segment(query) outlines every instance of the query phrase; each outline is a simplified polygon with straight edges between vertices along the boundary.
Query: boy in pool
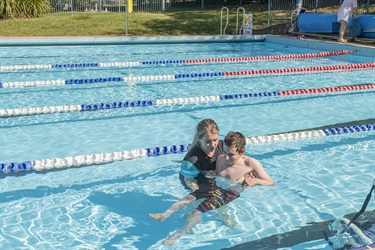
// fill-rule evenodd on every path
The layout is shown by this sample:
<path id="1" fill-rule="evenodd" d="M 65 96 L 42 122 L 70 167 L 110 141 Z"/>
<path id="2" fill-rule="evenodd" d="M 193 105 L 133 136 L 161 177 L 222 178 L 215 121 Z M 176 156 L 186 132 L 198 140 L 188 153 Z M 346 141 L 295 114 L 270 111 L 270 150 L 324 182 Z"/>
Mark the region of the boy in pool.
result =
<path id="1" fill-rule="evenodd" d="M 224 140 L 224 153 L 217 158 L 216 170 L 209 171 L 206 175 L 207 178 L 216 178 L 216 186 L 188 217 L 184 226 L 178 230 L 167 239 L 163 241 L 163 244 L 168 245 L 174 244 L 175 240 L 181 237 L 185 232 L 190 231 L 193 226 L 200 222 L 202 213 L 219 208 L 224 205 L 234 200 L 239 197 L 241 192 L 248 186 L 262 185 L 265 186 L 276 185 L 264 169 L 260 162 L 253 158 L 244 155 L 246 142 L 245 136 L 238 132 L 229 132 Z M 155 214 L 149 214 L 150 217 L 158 221 L 162 221 L 191 202 L 196 201 L 196 197 L 193 192 L 175 203 L 163 213 Z M 245 175 L 250 173 L 253 177 L 249 182 L 248 177 L 245 183 Z"/>

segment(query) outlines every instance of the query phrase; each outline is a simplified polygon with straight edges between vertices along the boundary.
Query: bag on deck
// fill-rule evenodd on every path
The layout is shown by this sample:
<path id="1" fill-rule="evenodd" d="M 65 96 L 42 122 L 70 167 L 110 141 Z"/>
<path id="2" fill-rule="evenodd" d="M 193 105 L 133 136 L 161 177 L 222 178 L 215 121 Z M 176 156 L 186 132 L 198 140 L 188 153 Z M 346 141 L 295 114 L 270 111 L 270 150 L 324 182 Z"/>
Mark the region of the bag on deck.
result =
<path id="1" fill-rule="evenodd" d="M 352 38 L 360 37 L 361 33 L 362 33 L 362 29 L 359 22 L 359 18 L 354 18 L 351 23 L 350 28 L 350 33 Z"/>

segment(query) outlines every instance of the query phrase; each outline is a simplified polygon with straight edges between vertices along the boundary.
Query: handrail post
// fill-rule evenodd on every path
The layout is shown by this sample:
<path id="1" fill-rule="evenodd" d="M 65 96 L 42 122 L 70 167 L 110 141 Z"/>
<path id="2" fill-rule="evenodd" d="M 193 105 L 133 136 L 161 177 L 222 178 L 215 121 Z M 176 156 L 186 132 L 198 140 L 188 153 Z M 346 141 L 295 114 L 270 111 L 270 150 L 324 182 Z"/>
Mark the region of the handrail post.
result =
<path id="1" fill-rule="evenodd" d="M 229 21 L 229 9 L 227 7 L 223 7 L 221 10 L 220 28 L 220 35 L 225 35 L 225 31 L 228 25 Z M 223 10 L 226 10 L 227 14 L 226 12 L 227 17 L 226 24 L 224 28 L 224 29 L 223 31 L 222 24 L 223 14 Z"/>
<path id="2" fill-rule="evenodd" d="M 240 30 L 240 34 L 243 26 L 245 15 L 245 9 L 243 7 L 239 7 L 237 10 L 236 26 L 236 35 L 238 35 L 238 18 L 239 10 L 242 10 L 243 12 L 243 17 L 242 24 Z"/>
<path id="3" fill-rule="evenodd" d="M 267 20 L 267 24 L 268 28 L 270 25 L 270 21 L 271 15 L 270 11 L 271 5 L 271 0 L 268 0 L 268 9 Z"/>

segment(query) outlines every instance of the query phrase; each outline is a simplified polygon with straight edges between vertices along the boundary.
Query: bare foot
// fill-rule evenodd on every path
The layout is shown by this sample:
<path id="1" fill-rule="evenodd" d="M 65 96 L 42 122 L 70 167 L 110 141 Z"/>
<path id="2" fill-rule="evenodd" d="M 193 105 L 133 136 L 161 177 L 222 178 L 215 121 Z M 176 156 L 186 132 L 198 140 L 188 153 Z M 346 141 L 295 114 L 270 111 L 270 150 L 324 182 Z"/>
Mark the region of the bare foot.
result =
<path id="1" fill-rule="evenodd" d="M 152 218 L 156 220 L 161 222 L 165 220 L 167 217 L 165 215 L 161 214 L 153 214 L 149 213 L 148 215 Z"/>
<path id="2" fill-rule="evenodd" d="M 174 244 L 174 240 L 172 239 L 167 239 L 163 241 L 163 244 L 166 245 L 173 245 Z"/>
<path id="3" fill-rule="evenodd" d="M 238 223 L 238 220 L 234 217 L 226 213 L 221 213 L 223 214 L 219 214 L 219 219 L 227 226 L 231 228 L 235 227 Z"/>

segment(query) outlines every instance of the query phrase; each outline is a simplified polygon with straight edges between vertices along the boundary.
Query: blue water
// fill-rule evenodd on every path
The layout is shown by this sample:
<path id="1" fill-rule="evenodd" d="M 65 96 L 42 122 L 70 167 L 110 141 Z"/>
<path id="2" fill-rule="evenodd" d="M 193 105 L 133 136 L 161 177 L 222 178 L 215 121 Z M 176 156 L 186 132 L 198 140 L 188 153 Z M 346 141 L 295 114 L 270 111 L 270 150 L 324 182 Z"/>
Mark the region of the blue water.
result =
<path id="1" fill-rule="evenodd" d="M 2 249 L 164 249 L 160 242 L 183 225 L 182 217 L 185 211 L 178 212 L 162 223 L 154 221 L 146 215 L 151 212 L 160 212 L 187 193 L 178 181 L 179 165 L 182 153 L 162 156 L 142 158 L 108 164 L 61 170 L 42 174 L 29 173 L 21 176 L 10 176 L 0 179 L 0 245 Z M 215 119 L 221 128 L 220 137 L 232 130 L 240 131 L 246 136 L 252 136 L 308 129 L 326 125 L 375 118 L 375 100 L 373 90 L 363 93 L 333 94 L 318 96 L 272 97 L 191 104 L 133 108 L 74 113 L 64 113 L 7 118 L 0 118 L 0 162 L 5 163 L 102 153 L 190 143 L 197 121 L 209 117 Z M 241 197 L 230 204 L 229 212 L 240 221 L 232 230 L 218 220 L 216 212 L 208 212 L 195 228 L 195 234 L 186 234 L 170 249 L 219 249 L 289 231 L 308 223 L 334 219 L 360 209 L 375 176 L 375 131 L 356 134 L 247 146 L 247 154 L 258 159 L 278 185 L 274 187 L 256 187 L 246 190 Z M 374 69 L 330 73 L 201 79 L 195 80 L 156 81 L 133 83 L 106 83 L 70 86 L 0 89 L 0 109 L 69 105 L 88 103 L 204 96 L 338 86 L 373 82 Z M 229 43 L 225 44 L 206 44 L 50 47 L 9 47 L 0 49 L 0 65 L 18 65 L 113 62 L 233 57 L 320 52 L 316 50 L 298 48 L 267 43 Z M 137 68 L 61 69 L 0 72 L 0 82 L 15 82 L 41 80 L 94 78 L 132 75 L 137 76 L 214 72 L 320 66 L 368 62 L 372 59 L 350 55 L 283 61 L 259 61 L 243 63 L 141 67 Z M 330 249 L 319 241 L 320 249 Z M 305 249 L 305 245 L 291 249 Z M 374 203 L 370 204 L 369 210 L 374 209 Z"/>

